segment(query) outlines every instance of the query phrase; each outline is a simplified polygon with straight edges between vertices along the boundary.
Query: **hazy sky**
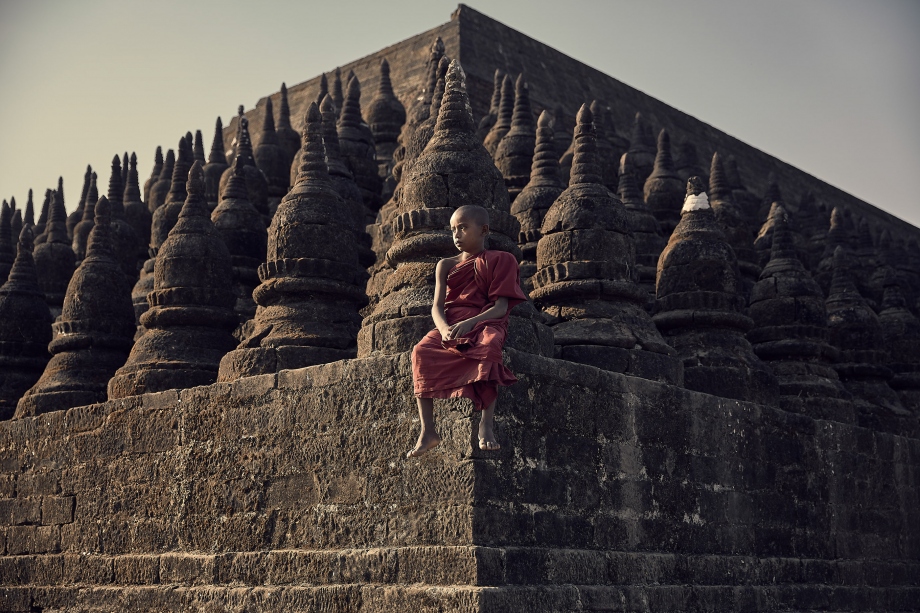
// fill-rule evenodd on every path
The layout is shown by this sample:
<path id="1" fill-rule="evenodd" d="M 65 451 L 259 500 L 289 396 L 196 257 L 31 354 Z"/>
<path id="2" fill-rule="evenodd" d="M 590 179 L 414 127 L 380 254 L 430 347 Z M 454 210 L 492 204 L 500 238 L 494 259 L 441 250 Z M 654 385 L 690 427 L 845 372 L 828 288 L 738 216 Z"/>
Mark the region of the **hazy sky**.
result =
<path id="1" fill-rule="evenodd" d="M 447 21 L 457 2 L 441 0 L 248 2 L 176 0 L 0 0 L 0 198 L 15 196 L 21 208 L 31 187 L 39 208 L 44 191 L 63 175 L 68 211 L 77 205 L 87 162 L 98 171 L 103 194 L 113 154 L 137 151 L 141 182 L 149 176 L 156 146 L 174 147 L 183 133 L 201 129 L 209 146 L 216 115 L 231 119 L 239 103 L 251 109 L 259 98 L 277 90 L 283 80 L 293 85 Z M 920 173 L 920 3 L 916 0 L 653 1 L 571 0 L 472 1 L 469 6 L 914 224 L 920 226 L 920 193 L 912 182 Z"/>

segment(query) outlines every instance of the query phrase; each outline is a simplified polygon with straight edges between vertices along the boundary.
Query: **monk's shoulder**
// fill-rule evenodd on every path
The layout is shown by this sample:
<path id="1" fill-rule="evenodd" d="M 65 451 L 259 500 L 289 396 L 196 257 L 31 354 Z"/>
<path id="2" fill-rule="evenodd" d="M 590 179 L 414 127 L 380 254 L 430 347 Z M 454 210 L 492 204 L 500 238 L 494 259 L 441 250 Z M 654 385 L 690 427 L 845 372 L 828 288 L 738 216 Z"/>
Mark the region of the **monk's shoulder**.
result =
<path id="1" fill-rule="evenodd" d="M 486 253 L 486 257 L 490 264 L 518 267 L 518 263 L 514 255 L 508 252 L 495 250 L 488 250 Z"/>

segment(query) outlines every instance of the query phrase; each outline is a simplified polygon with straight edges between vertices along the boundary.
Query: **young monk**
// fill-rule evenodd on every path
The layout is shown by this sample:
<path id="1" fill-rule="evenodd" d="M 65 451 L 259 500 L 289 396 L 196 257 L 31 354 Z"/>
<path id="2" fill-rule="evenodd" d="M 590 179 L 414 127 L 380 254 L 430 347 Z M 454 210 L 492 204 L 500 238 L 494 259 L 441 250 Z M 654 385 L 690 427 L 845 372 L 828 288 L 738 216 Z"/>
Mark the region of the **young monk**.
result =
<path id="1" fill-rule="evenodd" d="M 450 222 L 454 243 L 460 253 L 437 263 L 434 302 L 431 310 L 436 327 L 415 346 L 412 353 L 414 387 L 422 428 L 416 445 L 406 457 L 419 457 L 440 443 L 433 416 L 433 398 L 467 397 L 473 400 L 474 409 L 482 413 L 479 428 L 479 447 L 484 450 L 499 450 L 493 428 L 498 385 L 509 386 L 518 380 L 502 363 L 502 349 L 507 331 L 508 314 L 514 306 L 526 300 L 520 285 L 517 260 L 509 253 L 484 249 L 489 230 L 489 214 L 484 207 L 464 204 L 453 213 Z"/>

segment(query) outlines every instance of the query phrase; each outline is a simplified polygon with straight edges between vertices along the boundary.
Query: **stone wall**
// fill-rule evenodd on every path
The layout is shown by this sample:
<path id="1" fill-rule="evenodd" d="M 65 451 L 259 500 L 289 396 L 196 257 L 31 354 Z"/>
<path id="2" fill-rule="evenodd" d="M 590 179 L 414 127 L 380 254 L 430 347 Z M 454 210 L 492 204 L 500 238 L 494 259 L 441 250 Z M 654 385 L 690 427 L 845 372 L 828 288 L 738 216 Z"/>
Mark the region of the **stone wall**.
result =
<path id="1" fill-rule="evenodd" d="M 920 607 L 920 440 L 824 421 L 509 350 L 506 359 L 521 381 L 501 394 L 497 435 L 504 449 L 493 453 L 477 450 L 469 405 L 453 401 L 436 404 L 443 445 L 420 460 L 403 459 L 417 429 L 408 355 L 351 360 L 185 390 L 135 397 L 0 424 L 0 611 L 534 611 L 716 611 L 831 610 L 910 611 Z"/>

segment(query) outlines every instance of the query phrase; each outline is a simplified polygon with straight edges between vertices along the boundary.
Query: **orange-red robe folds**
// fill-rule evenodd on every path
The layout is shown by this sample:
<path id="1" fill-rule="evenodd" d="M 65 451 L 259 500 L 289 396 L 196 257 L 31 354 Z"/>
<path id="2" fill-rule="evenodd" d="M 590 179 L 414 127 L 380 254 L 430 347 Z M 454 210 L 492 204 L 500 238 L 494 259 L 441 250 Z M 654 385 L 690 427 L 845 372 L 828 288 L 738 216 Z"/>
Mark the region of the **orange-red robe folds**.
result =
<path id="1" fill-rule="evenodd" d="M 412 356 L 415 396 L 422 398 L 468 397 L 473 400 L 475 410 L 484 410 L 497 398 L 497 385 L 508 386 L 517 381 L 512 372 L 502 364 L 502 348 L 506 337 L 509 313 L 514 306 L 527 300 L 520 286 L 518 264 L 513 255 L 501 251 L 486 250 L 456 265 L 448 272 L 445 302 L 445 315 L 447 323 L 451 325 L 477 315 L 493 306 L 499 297 L 508 298 L 508 310 L 502 318 L 478 322 L 465 337 L 444 341 L 436 328 L 427 334 L 413 349 Z"/>

